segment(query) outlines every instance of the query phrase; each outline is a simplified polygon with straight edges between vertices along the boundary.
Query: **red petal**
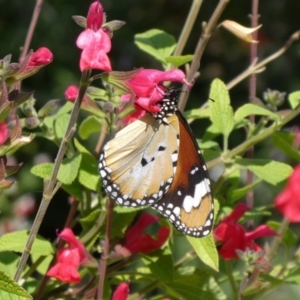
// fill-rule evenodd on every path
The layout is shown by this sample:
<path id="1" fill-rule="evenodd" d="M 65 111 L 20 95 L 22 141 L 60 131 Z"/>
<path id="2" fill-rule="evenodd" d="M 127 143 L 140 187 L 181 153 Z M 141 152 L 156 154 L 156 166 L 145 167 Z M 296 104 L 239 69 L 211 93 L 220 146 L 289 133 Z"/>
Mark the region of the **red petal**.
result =
<path id="1" fill-rule="evenodd" d="M 126 300 L 128 298 L 129 292 L 129 285 L 125 283 L 121 283 L 116 289 L 114 293 L 113 292 L 112 300 Z"/>

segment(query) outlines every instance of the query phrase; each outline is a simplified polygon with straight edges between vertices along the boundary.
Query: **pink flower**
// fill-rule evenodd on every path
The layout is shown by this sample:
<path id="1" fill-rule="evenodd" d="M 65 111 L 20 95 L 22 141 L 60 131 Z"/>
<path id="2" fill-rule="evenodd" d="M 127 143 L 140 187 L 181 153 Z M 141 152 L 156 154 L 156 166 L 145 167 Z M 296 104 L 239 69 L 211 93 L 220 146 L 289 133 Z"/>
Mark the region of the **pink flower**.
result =
<path id="1" fill-rule="evenodd" d="M 155 239 L 151 236 L 149 234 L 145 234 L 144 231 L 148 226 L 154 223 L 158 222 L 158 218 L 155 216 L 148 213 L 143 213 L 135 224 L 125 232 L 125 240 L 124 247 L 128 249 L 132 253 L 148 253 L 158 249 L 165 243 L 168 238 L 170 234 L 170 228 L 167 226 L 163 226 L 159 229 L 157 234 L 157 238 Z"/>
<path id="2" fill-rule="evenodd" d="M 300 222 L 300 165 L 295 167 L 293 172 L 289 179 L 287 184 L 283 191 L 276 197 L 275 202 L 275 206 L 280 213 L 287 219 L 291 222 L 295 223 Z"/>
<path id="3" fill-rule="evenodd" d="M 110 38 L 106 32 L 101 28 L 103 21 L 104 15 L 102 6 L 99 1 L 94 1 L 90 6 L 89 11 L 87 17 L 87 28 L 79 35 L 77 39 L 76 44 L 79 48 L 83 50 L 81 54 L 80 63 L 80 67 L 81 71 L 91 68 L 92 69 L 97 69 L 107 71 L 111 71 L 111 66 L 110 61 L 106 53 L 110 52 L 111 46 L 111 42 Z"/>
<path id="4" fill-rule="evenodd" d="M 43 66 L 48 64 L 52 62 L 53 58 L 53 54 L 52 53 L 49 49 L 45 47 L 42 47 L 40 48 L 34 52 L 32 54 L 29 61 L 28 66 Z"/>
<path id="5" fill-rule="evenodd" d="M 64 95 L 65 95 L 66 100 L 73 102 L 75 101 L 79 91 L 79 88 L 77 86 L 73 85 L 69 86 L 66 90 Z"/>
<path id="6" fill-rule="evenodd" d="M 84 246 L 74 235 L 71 229 L 65 228 L 58 236 L 64 240 L 69 246 L 59 250 L 57 254 L 57 261 L 55 265 L 47 272 L 47 276 L 52 277 L 64 282 L 76 283 L 80 282 L 80 275 L 77 270 L 81 264 L 87 260 L 88 254 Z"/>
<path id="7" fill-rule="evenodd" d="M 1 122 L 0 125 L 0 146 L 7 140 L 8 136 L 8 131 L 7 126 L 5 122 Z"/>
<path id="8" fill-rule="evenodd" d="M 126 300 L 128 299 L 129 291 L 129 285 L 126 283 L 121 283 L 116 289 L 113 294 L 112 299 L 113 300 Z"/>
<path id="9" fill-rule="evenodd" d="M 223 258 L 227 260 L 231 259 L 238 258 L 236 251 L 237 250 L 245 251 L 247 247 L 248 248 L 257 251 L 261 250 L 260 246 L 253 241 L 258 238 L 268 236 L 277 235 L 277 233 L 266 225 L 262 225 L 258 227 L 254 230 L 250 232 L 246 232 L 243 226 L 237 223 L 239 220 L 249 208 L 244 204 L 240 202 L 235 208 L 230 215 L 225 218 L 217 225 L 214 231 L 214 237 L 216 242 L 220 245 L 218 249 L 219 253 Z"/>
<path id="10" fill-rule="evenodd" d="M 148 69 L 143 69 L 137 73 L 132 79 L 128 80 L 128 83 L 132 90 L 135 96 L 135 107 L 140 107 L 145 110 L 149 112 L 160 112 L 160 107 L 159 102 L 163 99 L 166 91 L 166 89 L 163 85 L 163 82 L 168 81 L 186 83 L 185 75 L 182 71 L 178 69 L 174 69 L 169 71 L 163 71 Z"/>
<path id="11" fill-rule="evenodd" d="M 123 124 L 125 125 L 133 122 L 140 118 L 146 114 L 146 111 L 140 107 L 139 106 L 135 106 L 135 112 L 132 113 L 126 116 L 123 120 Z M 130 101 L 132 97 L 132 94 L 123 94 L 120 99 L 122 103 Z M 120 111 L 122 109 L 121 107 Z"/>

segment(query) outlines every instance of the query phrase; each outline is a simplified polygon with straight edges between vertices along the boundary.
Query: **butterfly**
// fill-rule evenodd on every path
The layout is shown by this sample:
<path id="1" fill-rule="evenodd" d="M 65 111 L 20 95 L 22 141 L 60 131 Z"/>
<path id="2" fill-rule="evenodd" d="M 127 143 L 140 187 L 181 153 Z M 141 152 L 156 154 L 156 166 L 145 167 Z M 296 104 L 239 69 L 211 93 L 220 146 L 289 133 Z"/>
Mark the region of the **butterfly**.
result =
<path id="1" fill-rule="evenodd" d="M 208 235 L 212 229 L 214 214 L 213 198 L 206 166 L 202 154 L 189 125 L 177 106 L 178 98 L 178 89 L 171 88 L 165 92 L 164 99 L 160 102 L 161 110 L 157 113 L 149 113 L 120 130 L 115 137 L 104 146 L 100 154 L 99 171 L 105 192 L 120 205 L 134 207 L 151 206 L 164 216 L 180 231 L 187 235 L 198 237 L 203 237 Z"/>

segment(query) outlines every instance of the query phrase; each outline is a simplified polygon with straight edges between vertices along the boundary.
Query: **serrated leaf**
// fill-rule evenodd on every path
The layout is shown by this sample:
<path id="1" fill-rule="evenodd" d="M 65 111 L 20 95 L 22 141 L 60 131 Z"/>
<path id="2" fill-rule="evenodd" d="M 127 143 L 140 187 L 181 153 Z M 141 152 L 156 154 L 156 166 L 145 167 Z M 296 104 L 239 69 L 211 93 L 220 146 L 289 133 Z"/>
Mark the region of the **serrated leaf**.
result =
<path id="1" fill-rule="evenodd" d="M 101 130 L 101 124 L 99 121 L 99 119 L 94 116 L 89 116 L 81 122 L 79 129 L 79 134 L 82 139 L 85 140 L 92 134 L 95 133 L 99 133 Z"/>
<path id="2" fill-rule="evenodd" d="M 74 141 L 76 149 L 82 154 L 82 160 L 78 176 L 78 179 L 81 184 L 91 190 L 92 190 L 96 191 L 99 187 L 100 180 L 100 176 L 98 172 L 98 163 L 97 161 L 91 153 L 78 142 L 78 140 Z"/>
<path id="3" fill-rule="evenodd" d="M 274 120 L 278 120 L 279 119 L 278 115 L 277 115 L 269 110 L 258 105 L 252 104 L 253 103 L 248 103 L 238 108 L 234 115 L 235 124 L 236 123 L 237 123 L 243 119 L 251 115 L 256 115 L 267 116 Z"/>
<path id="4" fill-rule="evenodd" d="M 263 179 L 271 184 L 276 185 L 280 182 L 288 178 L 291 174 L 293 170 L 292 167 L 284 163 L 271 160 L 263 159 L 239 159 L 235 161 L 239 165 L 246 168 L 251 171 L 259 178 Z"/>
<path id="5" fill-rule="evenodd" d="M 288 96 L 288 100 L 292 108 L 295 109 L 300 103 L 300 91 L 296 91 L 294 92 L 289 94 Z"/>
<path id="6" fill-rule="evenodd" d="M 134 38 L 135 44 L 142 50 L 154 57 L 159 61 L 166 65 L 165 57 L 169 57 L 174 51 L 176 46 L 176 42 L 175 38 L 171 35 L 161 30 L 157 29 L 152 29 L 143 33 L 136 34 Z"/>
<path id="7" fill-rule="evenodd" d="M 23 231 L 17 231 L 3 235 L 0 239 L 0 252 L 5 251 L 12 251 L 20 253 L 22 253 L 26 244 L 28 237 L 29 236 L 27 231 L 25 230 L 21 230 Z M 39 236 L 38 235 L 34 241 L 34 242 L 30 252 L 31 254 L 42 255 L 48 255 L 53 254 L 54 251 L 50 242 L 46 240 Z"/>
<path id="8" fill-rule="evenodd" d="M 158 279 L 165 280 L 172 280 L 174 272 L 173 265 L 173 261 L 172 254 L 169 247 L 164 247 L 163 249 L 159 251 L 155 251 L 155 252 L 149 255 L 143 255 L 143 260 L 146 266 L 150 269 L 152 274 Z"/>
<path id="9" fill-rule="evenodd" d="M 300 155 L 299 150 L 296 149 L 294 145 L 295 141 L 295 133 L 285 132 L 275 132 L 272 136 L 273 142 L 276 147 L 284 153 L 289 156 L 297 160 L 298 161 L 300 161 Z"/>
<path id="10" fill-rule="evenodd" d="M 215 79 L 211 86 L 209 98 L 213 100 L 209 102 L 210 109 L 211 113 L 210 117 L 212 122 L 225 137 L 227 138 L 233 129 L 234 125 L 233 110 L 230 104 L 230 99 L 228 91 L 225 84 L 219 79 Z"/>
<path id="11" fill-rule="evenodd" d="M 6 300 L 4 299 L 13 300 L 19 300 L 32 299 L 32 297 L 19 285 L 12 279 L 6 275 L 3 271 L 0 270 L 0 299 Z"/>
<path id="12" fill-rule="evenodd" d="M 178 67 L 187 63 L 193 60 L 194 55 L 184 55 L 182 56 L 173 56 L 165 57 L 165 60 L 169 63 L 171 63 L 174 67 Z"/>
<path id="13" fill-rule="evenodd" d="M 80 153 L 76 153 L 73 157 L 64 159 L 59 169 L 58 176 L 57 174 L 57 179 L 61 182 L 66 185 L 70 185 L 74 181 L 77 176 L 79 168 L 81 164 L 82 157 Z M 54 164 L 52 163 L 43 163 L 45 164 L 40 164 L 35 166 L 31 168 L 31 173 L 39 177 L 44 178 L 50 178 Z"/>
<path id="14" fill-rule="evenodd" d="M 45 163 L 43 164 L 39 164 L 32 167 L 30 171 L 33 175 L 43 178 L 50 178 L 53 167 L 53 163 Z"/>
<path id="15" fill-rule="evenodd" d="M 55 119 L 54 128 L 57 139 L 58 138 L 60 139 L 63 138 L 66 132 L 68 124 L 69 124 L 70 116 L 69 114 L 64 114 L 59 116 Z"/>

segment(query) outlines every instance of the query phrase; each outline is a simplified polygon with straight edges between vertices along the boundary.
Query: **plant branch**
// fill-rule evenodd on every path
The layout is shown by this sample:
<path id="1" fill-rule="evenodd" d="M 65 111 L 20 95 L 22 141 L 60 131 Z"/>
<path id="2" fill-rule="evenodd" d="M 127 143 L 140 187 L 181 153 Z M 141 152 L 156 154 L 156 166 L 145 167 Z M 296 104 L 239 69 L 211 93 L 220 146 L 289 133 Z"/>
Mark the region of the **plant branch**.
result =
<path id="1" fill-rule="evenodd" d="M 29 48 L 32 38 L 37 22 L 41 9 L 42 8 L 43 0 L 37 0 L 36 3 L 32 17 L 28 31 L 26 37 L 23 49 L 19 59 L 19 62 L 22 63 L 29 50 Z"/>
<path id="2" fill-rule="evenodd" d="M 193 0 L 193 2 L 188 15 L 184 26 L 181 33 L 175 50 L 173 55 L 175 56 L 179 56 L 181 55 L 186 44 L 187 40 L 190 35 L 192 29 L 201 6 L 203 2 L 203 0 Z"/>
<path id="3" fill-rule="evenodd" d="M 88 69 L 83 72 L 80 84 L 79 92 L 74 105 L 71 115 L 69 124 L 64 137 L 62 141 L 56 157 L 52 173 L 49 180 L 45 182 L 45 183 L 42 201 L 35 219 L 30 231 L 28 239 L 20 260 L 16 273 L 14 277 L 15 281 L 19 280 L 22 272 L 28 259 L 32 245 L 37 234 L 47 209 L 53 196 L 60 187 L 60 183 L 56 184 L 56 181 L 59 169 L 67 149 L 68 143 L 71 137 L 75 131 L 76 122 L 79 112 L 81 103 L 84 95 L 88 86 L 88 80 L 91 72 L 92 71 Z"/>
<path id="4" fill-rule="evenodd" d="M 250 138 L 232 150 L 211 161 L 207 163 L 207 168 L 211 168 L 225 161 L 230 159 L 239 154 L 243 152 L 251 146 L 256 144 L 261 141 L 265 139 L 269 136 L 274 132 L 279 129 L 286 124 L 296 117 L 300 112 L 300 105 L 295 109 L 293 110 L 285 117 L 278 123 L 276 123 L 272 125 L 260 133 Z"/>
<path id="5" fill-rule="evenodd" d="M 269 63 L 285 53 L 289 48 L 292 44 L 300 38 L 300 30 L 299 30 L 295 32 L 294 32 L 283 46 L 277 51 L 265 59 L 258 63 L 251 64 L 248 68 L 235 78 L 227 84 L 227 88 L 230 89 L 249 76 L 254 73 L 258 73 L 264 70 L 265 66 Z"/>
<path id="6" fill-rule="evenodd" d="M 193 61 L 192 60 L 190 71 L 187 75 L 187 81 L 191 83 L 194 79 L 194 77 L 199 68 L 201 59 L 205 48 L 210 38 L 212 33 L 215 29 L 218 21 L 227 4 L 228 4 L 230 0 L 220 0 L 220 1 L 209 21 L 207 24 L 205 23 L 202 24 L 203 30 L 195 50 Z M 188 90 L 187 86 L 184 86 L 181 94 L 178 106 L 181 111 L 183 111 L 185 107 L 187 101 L 188 95 Z"/>
<path id="7" fill-rule="evenodd" d="M 112 218 L 113 212 L 114 202 L 112 199 L 108 198 L 107 203 L 107 216 L 106 231 L 104 244 L 103 255 L 102 255 L 99 267 L 99 281 L 98 286 L 97 299 L 102 299 L 103 295 L 104 281 L 106 273 L 107 264 L 107 260 L 109 256 L 109 251 L 110 241 L 112 222 Z"/>

